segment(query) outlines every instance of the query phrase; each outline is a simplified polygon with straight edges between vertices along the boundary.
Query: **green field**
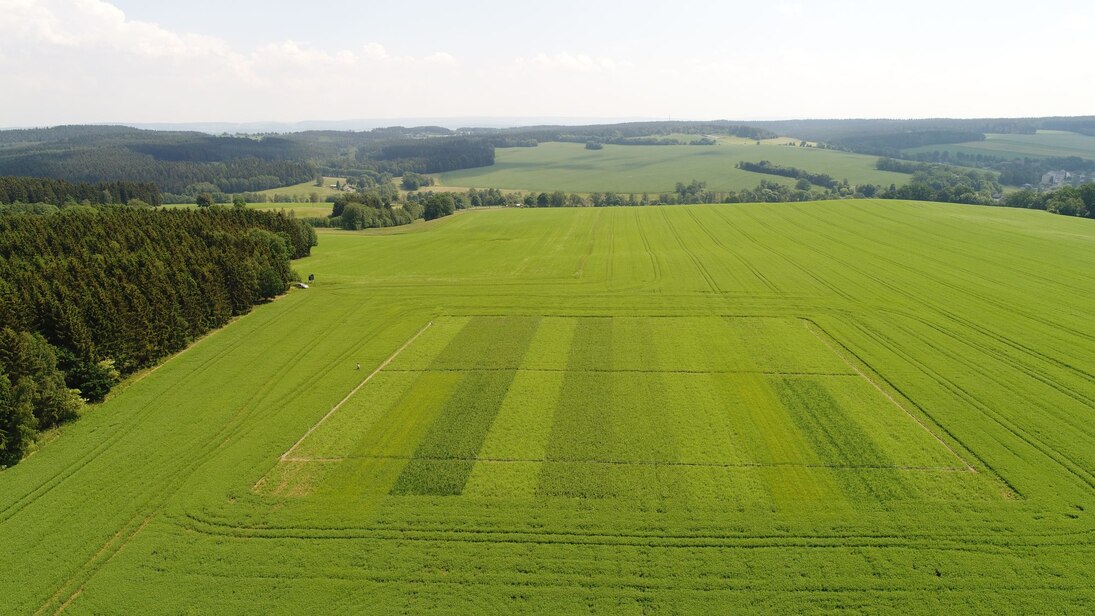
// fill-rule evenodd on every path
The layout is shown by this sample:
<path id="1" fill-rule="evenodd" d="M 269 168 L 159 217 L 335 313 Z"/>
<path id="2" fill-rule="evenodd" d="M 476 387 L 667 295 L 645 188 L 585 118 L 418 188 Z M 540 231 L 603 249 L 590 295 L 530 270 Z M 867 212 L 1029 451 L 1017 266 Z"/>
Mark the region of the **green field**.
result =
<path id="1" fill-rule="evenodd" d="M 328 196 L 341 194 L 340 192 L 330 187 L 337 182 L 345 183 L 346 178 L 330 177 L 324 177 L 323 187 L 317 187 L 314 181 L 306 182 L 290 186 L 271 189 L 260 191 L 256 194 L 262 194 L 268 196 L 271 200 L 276 195 L 285 195 L 298 198 L 307 199 L 313 193 L 318 194 L 321 201 Z"/>
<path id="2" fill-rule="evenodd" d="M 941 151 L 948 151 L 953 155 L 961 152 L 968 155 L 980 154 L 1007 159 L 1022 158 L 1067 157 L 1074 156 L 1095 160 L 1095 137 L 1070 132 L 1041 130 L 1034 134 L 987 134 L 984 141 L 973 142 L 950 145 L 937 145 L 908 149 L 906 153 Z"/>
<path id="3" fill-rule="evenodd" d="M 794 186 L 794 179 L 739 170 L 734 166 L 741 161 L 757 162 L 765 160 L 818 173 L 826 173 L 838 180 L 848 179 L 851 184 L 871 183 L 886 186 L 906 183 L 910 175 L 876 170 L 877 157 L 828 150 L 732 140 L 715 146 L 635 146 L 605 145 L 603 150 L 586 150 L 583 144 L 548 142 L 533 148 L 506 148 L 496 150 L 496 165 L 439 174 L 439 184 L 446 186 L 513 189 L 536 191 L 647 193 L 656 194 L 673 191 L 677 182 L 689 183 L 693 179 L 707 182 L 708 189 L 718 191 L 735 191 L 754 188 L 763 180 Z"/>
<path id="4" fill-rule="evenodd" d="M 733 613 L 827 611 L 923 613 L 1084 613 L 1095 600 L 1095 226 L 1090 221 L 1026 210 L 890 201 L 853 201 L 796 204 L 476 211 L 376 233 L 323 232 L 313 256 L 295 265 L 317 283 L 259 308 L 124 387 L 18 466 L 0 473 L 0 596 L 4 613 Z"/>

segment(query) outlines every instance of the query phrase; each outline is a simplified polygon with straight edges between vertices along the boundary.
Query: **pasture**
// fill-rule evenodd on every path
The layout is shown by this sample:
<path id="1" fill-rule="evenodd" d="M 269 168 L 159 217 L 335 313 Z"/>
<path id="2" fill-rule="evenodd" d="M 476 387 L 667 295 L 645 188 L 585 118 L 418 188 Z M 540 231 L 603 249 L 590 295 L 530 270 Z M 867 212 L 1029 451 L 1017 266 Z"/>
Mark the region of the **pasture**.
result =
<path id="1" fill-rule="evenodd" d="M 1088 221 L 1032 211 L 909 202 L 856 200 L 799 204 L 472 211 L 441 220 L 366 233 L 324 232 L 312 256 L 294 266 L 317 283 L 261 307 L 128 384 L 18 466 L 0 472 L 0 544 L 5 545 L 0 600 L 9 613 L 607 613 L 783 613 L 813 610 L 940 612 L 1082 612 L 1095 601 L 1095 423 L 1095 227 Z"/>
<path id="2" fill-rule="evenodd" d="M 602 150 L 586 150 L 584 144 L 548 142 L 533 148 L 506 148 L 496 150 L 496 162 L 494 166 L 460 170 L 438 174 L 439 185 L 447 186 L 506 189 L 549 192 L 557 190 L 580 193 L 603 192 L 660 194 L 673 191 L 677 182 L 689 183 L 693 179 L 707 182 L 708 189 L 716 191 L 735 191 L 754 188 L 763 180 L 794 186 L 795 179 L 743 171 L 734 166 L 741 161 L 756 162 L 764 160 L 817 173 L 826 173 L 838 180 L 848 179 L 851 184 L 901 185 L 908 181 L 909 175 L 876 170 L 877 157 L 830 150 L 782 145 L 788 139 L 770 140 L 757 145 L 755 141 L 729 138 L 713 146 L 661 146 L 605 145 Z"/>
<path id="3" fill-rule="evenodd" d="M 346 178 L 332 177 L 324 177 L 323 186 L 320 187 L 316 186 L 314 181 L 310 181 L 295 185 L 259 191 L 258 194 L 267 195 L 271 200 L 277 195 L 284 195 L 304 199 L 308 199 L 312 193 L 316 193 L 321 200 L 329 196 L 340 194 L 338 190 L 330 187 L 338 182 L 345 183 Z"/>
<path id="4" fill-rule="evenodd" d="M 1027 158 L 1067 157 L 1074 156 L 1089 159 L 1095 159 L 1095 137 L 1064 131 L 1039 130 L 1034 134 L 987 134 L 984 141 L 947 145 L 934 145 L 904 150 L 909 153 L 940 151 L 948 151 L 953 155 L 960 152 L 970 155 L 978 154 L 1006 159 Z"/>

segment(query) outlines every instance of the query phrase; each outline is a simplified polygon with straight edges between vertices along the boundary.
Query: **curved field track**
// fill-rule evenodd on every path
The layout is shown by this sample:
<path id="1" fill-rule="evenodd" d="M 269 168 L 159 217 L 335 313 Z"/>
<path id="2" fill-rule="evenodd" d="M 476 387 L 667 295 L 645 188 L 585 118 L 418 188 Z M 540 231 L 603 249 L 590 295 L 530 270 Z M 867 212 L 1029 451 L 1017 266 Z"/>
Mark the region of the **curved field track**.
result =
<path id="1" fill-rule="evenodd" d="M 400 232 L 323 234 L 314 255 L 296 266 L 318 282 L 258 309 L 178 355 L 65 429 L 63 434 L 0 478 L 0 613 L 643 613 L 852 611 L 1083 613 L 1095 598 L 1095 224 L 1037 212 L 923 203 L 856 201 L 802 204 L 477 211 Z"/>

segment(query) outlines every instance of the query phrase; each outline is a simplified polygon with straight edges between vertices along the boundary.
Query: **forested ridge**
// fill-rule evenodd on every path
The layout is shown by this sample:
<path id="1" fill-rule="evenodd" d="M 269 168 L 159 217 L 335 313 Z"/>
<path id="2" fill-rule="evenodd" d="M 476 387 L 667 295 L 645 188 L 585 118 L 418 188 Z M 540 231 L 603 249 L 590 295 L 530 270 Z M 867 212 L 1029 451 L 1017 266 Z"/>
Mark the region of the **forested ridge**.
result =
<path id="1" fill-rule="evenodd" d="M 25 176 L 89 183 L 122 181 L 155 183 L 164 194 L 164 202 L 192 202 L 193 197 L 202 193 L 230 194 L 259 191 L 308 182 L 322 174 L 359 178 L 380 174 L 397 176 L 407 172 L 436 172 L 494 164 L 494 145 L 487 139 L 454 135 L 452 131 L 438 127 L 395 127 L 359 132 L 313 131 L 283 135 L 214 136 L 195 132 L 142 130 L 120 126 L 62 126 L 52 128 L 0 131 L 0 175 Z"/>
<path id="2" fill-rule="evenodd" d="M 289 260 L 308 255 L 316 240 L 312 228 L 283 214 L 240 209 L 158 210 L 147 208 L 67 208 L 49 215 L 14 214 L 0 217 L 0 466 L 17 462 L 31 444 L 35 433 L 76 417 L 82 399 L 100 400 L 120 378 L 184 348 L 198 337 L 251 309 L 256 303 L 283 293 L 295 276 Z"/>

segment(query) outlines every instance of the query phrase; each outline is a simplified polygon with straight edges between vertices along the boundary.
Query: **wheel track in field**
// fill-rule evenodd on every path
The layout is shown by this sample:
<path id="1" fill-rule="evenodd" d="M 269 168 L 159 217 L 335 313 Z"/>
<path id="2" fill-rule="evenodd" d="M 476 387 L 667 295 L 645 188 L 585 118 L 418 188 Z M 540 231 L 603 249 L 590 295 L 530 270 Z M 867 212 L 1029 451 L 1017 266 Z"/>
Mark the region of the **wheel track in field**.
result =
<path id="1" fill-rule="evenodd" d="M 977 473 L 976 469 L 964 458 L 917 416 L 911 412 L 892 395 L 851 361 L 847 358 L 849 354 L 855 357 L 857 361 L 870 368 L 861 358 L 851 353 L 847 348 L 840 344 L 821 326 L 809 319 L 803 319 L 804 325 L 812 334 L 861 377 L 895 406 L 920 426 L 923 430 L 929 434 L 953 456 L 963 464 L 970 473 Z M 932 424 L 938 428 L 938 422 L 927 415 Z M 878 373 L 871 368 L 872 373 Z"/>
<path id="2" fill-rule="evenodd" d="M 835 295 L 850 303 L 857 302 L 853 297 L 835 285 L 825 280 L 810 270 L 778 251 L 757 240 L 750 234 L 733 223 L 729 217 L 716 207 L 715 211 L 730 225 L 760 248 L 779 258 L 822 286 L 828 289 Z M 760 226 L 765 228 L 774 235 L 783 237 L 785 234 L 779 233 L 768 224 L 750 213 L 746 208 L 742 208 L 740 211 Z M 792 241 L 796 241 L 788 237 Z"/>
<path id="3" fill-rule="evenodd" d="M 674 548 L 732 548 L 736 547 L 781 548 L 804 547 L 851 548 L 872 547 L 941 549 L 945 546 L 964 551 L 1010 553 L 1015 546 L 1041 547 L 1090 545 L 1095 538 L 1095 530 L 1071 531 L 1050 530 L 1042 533 L 1000 534 L 987 527 L 983 532 L 870 532 L 764 533 L 732 532 L 728 533 L 704 531 L 684 533 L 653 529 L 648 532 L 607 532 L 598 528 L 534 529 L 487 527 L 452 527 L 440 522 L 416 523 L 413 527 L 393 524 L 374 524 L 367 526 L 300 526 L 280 525 L 244 526 L 188 511 L 173 522 L 181 529 L 202 534 L 246 540 L 378 540 L 566 545 L 638 546 Z"/>
<path id="4" fill-rule="evenodd" d="M 1022 494 L 998 472 L 937 419 L 914 401 L 892 382 L 880 375 L 883 381 L 905 399 L 910 401 L 913 405 L 939 429 L 971 455 L 983 466 L 991 471 L 993 475 L 1006 485 L 1017 495 Z M 789 240 L 807 249 L 822 258 L 831 259 L 843 267 L 855 272 L 881 285 L 906 297 L 912 297 L 907 292 L 895 286 L 836 257 L 817 248 L 788 235 L 783 235 Z M 866 366 L 871 366 L 850 349 L 845 348 L 850 354 Z M 851 324 L 862 332 L 867 333 L 853 316 Z M 747 213 L 752 218 L 770 230 L 772 230 L 770 226 Z M 850 301 L 855 302 L 854 298 L 842 292 L 836 291 Z M 891 351 L 901 357 L 908 357 L 888 346 Z M 788 221 L 803 230 L 802 226 L 788 219 Z M 873 335 L 867 334 L 870 339 L 877 339 Z M 837 290 L 827 283 L 823 283 L 832 289 Z M 814 279 L 818 278 L 810 274 Z"/>
<path id="5" fill-rule="evenodd" d="M 1048 322 L 1056 328 L 1064 330 L 1073 335 L 1095 341 L 1095 335 L 1088 332 L 1074 329 L 1060 323 L 1047 321 L 1046 315 L 1019 311 L 1011 304 L 969 291 L 966 287 L 934 276 L 928 271 L 908 266 L 878 253 L 869 253 L 874 257 L 888 262 L 892 265 L 920 275 L 938 284 L 1001 309 L 1008 314 L 1019 314 L 1033 321 L 1041 323 Z M 1070 364 L 1042 354 L 1034 349 L 1021 345 L 1025 352 L 1042 357 L 1046 361 L 1055 362 L 1061 367 L 1080 372 L 1087 378 L 1095 378 L 1095 374 L 1087 372 Z M 955 264 L 926 256 L 921 256 L 944 268 L 961 272 L 975 280 L 982 278 L 978 274 Z M 885 249 L 889 247 L 871 238 L 865 238 Z M 833 226 L 823 219 L 813 216 L 817 220 Z M 1001 342 L 1019 343 L 1003 338 Z M 982 262 L 993 264 L 995 263 L 980 258 Z M 987 335 L 997 335 L 992 332 L 983 332 Z M 837 242 L 829 236 L 824 236 L 831 241 Z M 850 246 L 845 242 L 839 242 L 846 247 Z"/>
<path id="6" fill-rule="evenodd" d="M 903 359 L 935 382 L 938 386 L 965 401 L 973 408 L 978 410 L 980 414 L 999 426 L 1018 440 L 1056 463 L 1069 474 L 1075 477 L 1090 488 L 1095 488 L 1095 481 L 1083 467 L 1073 461 L 1011 421 L 982 403 L 964 388 L 939 374 L 924 363 L 901 350 L 899 345 L 887 337 L 873 330 L 867 331 L 862 325 L 853 324 L 863 333 L 895 355 Z M 993 473 L 1018 495 L 1023 496 L 1003 475 L 993 469 Z M 981 463 L 991 469 L 984 459 L 974 453 Z M 970 366 L 974 372 L 985 375 L 980 369 Z M 941 353 L 947 353 L 932 345 Z M 901 328 L 908 334 L 907 329 Z"/>
<path id="7" fill-rule="evenodd" d="M 1007 420 L 978 401 L 975 405 L 984 414 L 1017 437 L 1059 464 L 1064 469 L 1090 487 L 1095 488 L 1095 482 L 1090 473 L 1084 471 L 1083 466 L 1064 454 L 1034 437 L 1018 426 Z M 969 326 L 976 331 L 981 331 L 980 327 L 974 326 L 964 319 L 955 315 L 931 302 L 922 299 L 897 286 L 832 255 L 827 256 L 845 267 L 906 298 L 928 306 L 962 325 Z M 925 373 L 926 366 L 907 355 L 891 348 L 892 352 L 913 362 Z M 817 234 L 836 244 L 849 246 L 822 233 Z M 963 393 L 962 398 L 970 400 L 977 400 L 963 389 L 959 388 Z M 958 387 L 952 382 L 944 378 L 940 384 L 948 383 L 950 387 Z M 788 220 L 788 223 L 804 228 L 796 222 Z M 994 474 L 1006 483 L 1002 476 L 994 470 Z M 913 268 L 904 268 L 915 273 L 919 272 Z"/>
<path id="8" fill-rule="evenodd" d="M 916 321 L 942 336 L 973 351 L 988 355 L 1002 364 L 1010 367 L 1037 381 L 1059 393 L 1068 397 L 1088 408 L 1095 408 L 1095 400 L 1070 388 L 1064 386 L 1055 380 L 1044 377 L 1038 371 L 1006 354 L 992 347 L 984 347 L 972 345 L 965 339 L 946 329 L 919 316 L 901 311 L 893 312 L 910 320 Z M 1067 414 L 1061 420 L 1074 429 L 1091 435 L 1090 431 L 1085 429 L 1084 424 L 1076 424 L 1076 417 Z M 999 381 L 993 374 L 980 371 L 982 375 L 998 384 L 1001 388 L 1010 390 L 1021 396 L 1023 392 L 1017 392 L 1010 383 Z M 951 356 L 957 360 L 970 366 L 961 356 Z"/>
<path id="9" fill-rule="evenodd" d="M 939 591 L 939 580 L 905 584 L 899 588 L 848 583 L 814 582 L 807 586 L 798 581 L 795 585 L 759 585 L 756 579 L 729 578 L 718 571 L 705 572 L 687 580 L 675 575 L 638 573 L 602 575 L 585 575 L 571 571 L 482 573 L 474 577 L 453 576 L 450 571 L 410 574 L 393 573 L 388 570 L 359 568 L 350 573 L 327 570 L 320 574 L 298 574 L 290 578 L 273 570 L 249 574 L 248 578 L 281 585 L 288 580 L 337 581 L 347 584 L 409 585 L 413 588 L 432 587 L 450 587 L 445 592 L 457 592 L 475 587 L 496 590 L 504 587 L 514 597 L 523 597 L 531 590 L 570 594 L 579 591 L 612 591 L 614 599 L 649 600 L 652 592 L 671 592 L 675 595 L 689 595 L 708 604 L 721 597 L 746 595 L 754 609 L 741 609 L 743 613 L 753 613 L 759 597 L 767 597 L 760 605 L 772 610 L 772 606 L 781 605 L 790 594 L 837 599 L 847 593 L 857 595 L 867 592 L 900 599 L 899 606 L 919 605 L 925 597 Z M 1082 584 L 1062 582 L 1058 584 L 1010 584 L 1006 592 L 1025 596 L 1040 591 L 1075 594 L 1086 589 Z M 949 582 L 947 593 L 969 593 L 976 597 L 991 593 L 1001 593 L 999 586 L 961 578 Z M 238 578 L 233 572 L 219 571 L 204 572 L 217 585 L 229 585 Z M 938 550 L 944 552 L 976 552 L 951 546 Z M 623 546 L 640 550 L 645 546 Z M 851 605 L 857 605 L 855 598 L 850 597 Z"/>
<path id="10" fill-rule="evenodd" d="M 812 231 L 827 240 L 846 249 L 861 251 L 904 271 L 920 276 L 969 298 L 986 303 L 1002 310 L 1007 314 L 1017 314 L 1036 322 L 1045 322 L 1044 315 L 1035 315 L 1019 309 L 1015 306 L 972 291 L 968 288 L 933 275 L 929 271 L 907 265 L 877 252 L 867 251 L 819 231 Z M 1095 374 L 1057 359 L 1016 341 L 985 329 L 979 323 L 960 317 L 936 302 L 928 302 L 937 311 L 1005 345 L 1079 375 L 1089 380 L 1095 380 Z M 872 275 L 871 277 L 877 282 L 917 303 L 926 303 L 923 298 L 910 293 L 898 286 Z M 1095 342 L 1095 335 L 1070 328 L 1063 325 L 1055 324 L 1061 329 L 1071 334 Z M 972 276 L 973 274 L 952 264 L 936 261 L 941 265 L 964 272 Z M 820 223 L 832 226 L 830 222 L 812 213 L 807 213 Z M 857 270 L 862 274 L 867 275 L 861 270 Z"/>
<path id="11" fill-rule="evenodd" d="M 917 232 L 923 238 L 930 240 L 937 239 L 936 236 L 924 233 L 923 228 L 882 214 L 882 208 L 874 207 L 862 204 L 849 204 L 848 207 L 862 213 L 878 219 L 884 220 L 896 226 L 907 228 Z M 1091 294 L 1092 288 L 1073 285 L 1026 270 L 1017 270 L 1028 280 L 1061 288 L 1072 294 Z M 956 242 L 947 242 L 944 246 L 954 254 L 961 254 L 966 259 L 997 267 L 1000 267 L 998 262 L 985 258 L 982 254 L 962 249 L 963 244 Z M 928 257 L 945 267 L 957 269 L 954 262 L 946 262 Z M 1047 269 L 1055 265 L 1040 261 L 1036 262 Z M 967 273 L 976 278 L 977 274 L 961 268 Z"/>
<path id="12" fill-rule="evenodd" d="M 203 375 L 225 356 L 229 354 L 246 342 L 246 337 L 241 336 L 239 340 L 223 348 L 197 366 L 188 374 L 183 376 L 178 384 L 154 396 L 145 404 L 143 409 L 127 417 L 120 428 L 73 462 L 58 471 L 44 482 L 0 511 L 0 523 L 7 521 L 31 504 L 60 485 L 71 476 L 92 462 L 118 442 L 134 431 L 145 417 L 159 410 L 157 402 L 174 390 Z M 163 361 L 156 369 L 207 340 L 217 334 L 224 331 L 223 327 L 204 336 L 186 348 Z M 263 321 L 261 326 L 266 326 L 299 309 L 306 302 L 301 302 L 283 312 L 272 315 Z"/>
<path id="13" fill-rule="evenodd" d="M 730 248 L 700 220 L 693 208 L 687 208 L 686 210 L 692 220 L 703 232 L 714 243 L 724 252 L 735 259 L 750 272 L 764 285 L 773 293 L 779 294 L 780 290 L 762 273 L 740 254 Z"/>
<path id="14" fill-rule="evenodd" d="M 1018 424 L 983 403 L 960 385 L 939 375 L 932 369 L 933 378 L 969 403 L 1002 427 L 1034 449 L 1056 462 L 1091 488 L 1095 488 L 1095 475 L 1076 462 Z M 1008 383 L 1002 382 L 980 367 L 947 350 L 931 345 L 938 352 L 965 366 L 971 372 L 977 374 L 1006 390 L 1015 391 Z M 926 372 L 927 367 L 921 362 L 902 352 L 900 356 L 913 363 Z M 899 326 L 907 334 L 911 334 L 907 328 Z"/>
<path id="15" fill-rule="evenodd" d="M 635 215 L 636 224 L 640 238 L 650 262 L 653 275 L 653 283 L 659 283 L 662 277 L 662 273 L 655 253 L 652 248 L 647 232 L 642 221 L 644 216 L 640 215 Z"/>
<path id="16" fill-rule="evenodd" d="M 957 315 L 938 303 L 923 301 L 944 316 L 997 342 L 1018 352 L 1057 366 L 1074 373 L 1077 369 L 1022 344 L 988 330 L 977 323 Z M 1044 376 L 1029 366 L 991 347 L 976 347 L 977 351 L 984 353 L 1011 367 L 1090 408 L 1095 408 L 1095 399 Z M 860 273 L 873 279 L 878 283 L 912 300 L 917 298 L 901 288 L 868 273 L 860 271 Z M 919 316 L 909 315 L 913 319 L 940 333 L 968 346 L 968 343 Z M 906 266 L 876 254 L 871 255 L 875 257 L 887 261 L 912 273 L 923 274 L 920 270 Z M 818 233 L 823 237 L 846 248 L 852 248 L 847 243 L 841 242 L 823 233 Z M 1095 379 L 1085 371 L 1080 371 L 1082 377 Z M 972 297 L 987 301 L 984 297 L 973 293 Z M 960 288 L 948 284 L 957 292 L 963 292 Z M 940 284 L 945 284 L 937 279 L 928 276 Z M 902 311 L 892 310 L 900 314 L 908 314 Z M 853 267 L 845 262 L 848 267 Z"/>
<path id="17" fill-rule="evenodd" d="M 589 241 L 585 251 L 580 258 L 576 269 L 571 278 L 580 279 L 583 277 L 586 264 L 593 253 L 596 244 L 597 234 L 603 222 L 604 214 L 604 209 L 597 210 L 592 227 L 589 232 Z"/>
<path id="18" fill-rule="evenodd" d="M 267 405 L 262 404 L 269 394 L 261 388 L 239 406 L 239 410 L 191 456 L 192 460 L 184 466 L 168 471 L 162 488 L 151 490 L 139 503 L 134 514 L 123 525 L 120 531 L 112 537 L 67 579 L 58 588 L 37 610 L 36 614 L 48 612 L 56 604 L 55 614 L 60 613 L 81 594 L 89 581 L 128 544 L 132 541 L 147 524 L 137 524 L 140 520 L 153 517 L 162 509 L 162 505 L 198 470 L 209 462 L 212 456 L 231 442 L 233 438 L 256 427 L 249 420 L 267 406 L 281 404 L 294 395 L 298 388 L 290 390 Z M 309 352 L 312 347 L 302 347 L 301 351 L 292 356 L 276 371 L 274 380 L 280 381 L 285 374 L 291 371 L 297 360 Z M 302 381 L 302 387 L 310 387 L 323 378 L 324 371 L 317 371 Z M 348 344 L 347 349 L 331 365 L 343 364 L 358 348 Z M 359 306 L 350 306 L 333 322 L 340 322 L 357 310 Z M 337 334 L 332 328 L 319 339 L 324 340 Z M 377 334 L 375 329 L 362 334 L 362 339 Z"/>
<path id="19" fill-rule="evenodd" d="M 683 240 L 678 230 L 671 220 L 666 209 L 662 207 L 661 212 L 666 225 L 682 250 L 691 260 L 712 293 L 721 295 L 723 292 L 702 262 L 687 246 Z"/>

